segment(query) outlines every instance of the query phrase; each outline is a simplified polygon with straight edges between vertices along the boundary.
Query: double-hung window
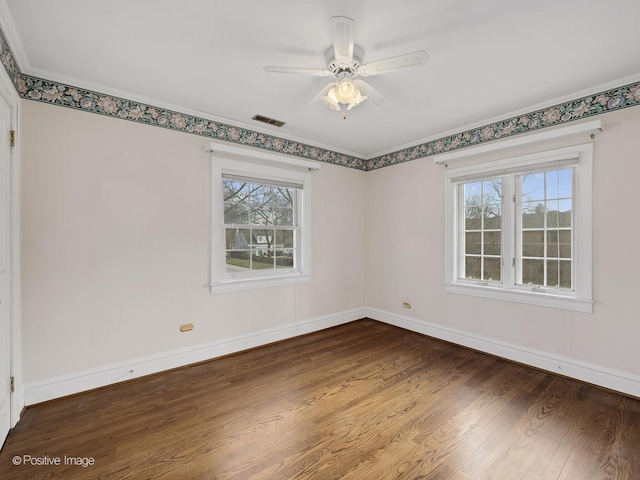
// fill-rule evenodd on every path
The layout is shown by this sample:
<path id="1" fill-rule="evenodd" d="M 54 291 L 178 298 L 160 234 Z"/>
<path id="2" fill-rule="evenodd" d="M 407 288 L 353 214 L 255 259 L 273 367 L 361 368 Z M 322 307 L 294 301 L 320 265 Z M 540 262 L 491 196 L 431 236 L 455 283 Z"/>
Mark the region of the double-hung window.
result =
<path id="1" fill-rule="evenodd" d="M 592 201 L 591 197 L 593 144 L 577 146 L 448 170 L 446 174 L 447 201 L 446 205 L 446 291 L 586 312 L 592 309 L 591 233 Z"/>
<path id="2" fill-rule="evenodd" d="M 310 244 L 310 175 L 308 167 L 293 168 L 289 165 L 275 167 L 257 163 L 213 156 L 212 162 L 212 292 L 224 292 L 244 289 L 289 284 L 309 280 L 310 268 L 309 254 Z"/>
<path id="3" fill-rule="evenodd" d="M 222 173 L 225 241 L 225 275 L 230 277 L 262 273 L 270 274 L 276 271 L 295 271 L 298 264 L 298 240 L 300 236 L 300 224 L 299 207 L 301 203 L 302 184 Z"/>

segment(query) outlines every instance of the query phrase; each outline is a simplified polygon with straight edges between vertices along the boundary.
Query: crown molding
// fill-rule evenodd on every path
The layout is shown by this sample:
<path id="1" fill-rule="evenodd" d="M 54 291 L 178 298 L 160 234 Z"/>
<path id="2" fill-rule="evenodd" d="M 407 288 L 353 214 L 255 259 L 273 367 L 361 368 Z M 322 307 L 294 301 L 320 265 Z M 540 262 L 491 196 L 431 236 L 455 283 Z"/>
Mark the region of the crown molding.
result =
<path id="1" fill-rule="evenodd" d="M 19 36 L 12 16 L 5 0 L 0 0 L 0 29 L 12 53 L 13 58 L 20 72 L 24 72 L 29 69 L 30 66 L 24 48 L 23 44 Z"/>

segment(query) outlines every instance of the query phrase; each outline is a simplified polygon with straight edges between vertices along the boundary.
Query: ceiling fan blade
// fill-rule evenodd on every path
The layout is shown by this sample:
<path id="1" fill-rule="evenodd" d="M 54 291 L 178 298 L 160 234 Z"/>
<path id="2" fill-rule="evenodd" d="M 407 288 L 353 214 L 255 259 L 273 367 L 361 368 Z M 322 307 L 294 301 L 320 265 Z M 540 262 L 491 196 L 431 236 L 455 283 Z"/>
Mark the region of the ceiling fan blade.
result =
<path id="1" fill-rule="evenodd" d="M 330 71 L 325 69 L 319 69 L 303 68 L 291 67 L 271 66 L 267 66 L 263 69 L 268 72 L 281 73 L 286 73 L 307 75 L 324 76 L 330 76 L 332 75 Z"/>
<path id="2" fill-rule="evenodd" d="M 357 79 L 353 82 L 363 95 L 364 95 L 375 104 L 378 105 L 382 104 L 385 100 L 385 98 L 379 91 L 374 88 L 368 83 L 361 79 Z"/>
<path id="3" fill-rule="evenodd" d="M 372 76 L 407 67 L 426 65 L 429 57 L 425 50 L 415 52 L 385 59 L 368 63 L 360 67 L 357 72 L 359 75 L 366 76 Z"/>
<path id="4" fill-rule="evenodd" d="M 331 25 L 333 33 L 333 40 L 335 60 L 338 64 L 350 64 L 353 59 L 354 33 L 355 27 L 355 22 L 351 18 L 340 16 L 331 17 Z"/>

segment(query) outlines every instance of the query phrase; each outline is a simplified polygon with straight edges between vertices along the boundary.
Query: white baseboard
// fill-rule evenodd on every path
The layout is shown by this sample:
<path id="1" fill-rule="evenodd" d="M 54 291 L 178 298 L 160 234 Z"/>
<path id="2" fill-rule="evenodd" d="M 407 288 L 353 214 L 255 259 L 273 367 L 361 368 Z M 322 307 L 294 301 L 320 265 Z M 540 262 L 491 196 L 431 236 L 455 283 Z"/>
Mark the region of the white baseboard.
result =
<path id="1" fill-rule="evenodd" d="M 640 376 L 618 371 L 560 356 L 518 346 L 432 324 L 424 321 L 373 308 L 364 307 L 315 318 L 298 323 L 194 347 L 141 358 L 26 384 L 23 391 L 24 405 L 27 406 L 140 377 L 207 360 L 346 323 L 366 317 L 392 325 L 521 363 L 621 392 L 636 397 L 640 397 Z"/>
<path id="2" fill-rule="evenodd" d="M 640 376 L 595 365 L 569 358 L 498 341 L 494 339 L 470 334 L 436 325 L 423 321 L 373 308 L 367 308 L 367 317 L 375 320 L 457 344 L 565 376 L 600 386 L 636 397 L 640 397 Z"/>
<path id="3" fill-rule="evenodd" d="M 180 350 L 140 358 L 129 361 L 30 383 L 24 385 L 24 401 L 27 406 L 136 378 L 234 353 L 278 341 L 328 328 L 366 317 L 366 308 L 359 308 L 319 317 L 273 329 Z"/>

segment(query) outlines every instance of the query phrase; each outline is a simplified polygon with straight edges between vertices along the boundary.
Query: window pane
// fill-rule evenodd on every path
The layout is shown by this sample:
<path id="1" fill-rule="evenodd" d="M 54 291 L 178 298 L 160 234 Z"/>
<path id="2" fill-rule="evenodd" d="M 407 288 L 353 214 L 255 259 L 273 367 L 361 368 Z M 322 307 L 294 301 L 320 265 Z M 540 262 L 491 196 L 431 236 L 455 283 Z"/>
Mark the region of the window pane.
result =
<path id="1" fill-rule="evenodd" d="M 273 252 L 274 244 L 274 231 L 270 229 L 256 229 L 252 231 L 252 247 L 254 251 L 254 255 L 261 256 L 271 256 Z"/>
<path id="2" fill-rule="evenodd" d="M 226 252 L 226 266 L 225 270 L 227 273 L 231 272 L 235 272 L 250 271 L 250 253 L 247 249 L 247 251 L 230 251 Z"/>
<path id="3" fill-rule="evenodd" d="M 571 281 L 571 261 L 561 260 L 547 260 L 547 286 L 557 288 L 563 288 L 570 289 L 572 288 Z"/>
<path id="4" fill-rule="evenodd" d="M 481 257 L 475 256 L 465 256 L 465 278 L 470 279 L 481 279 Z"/>
<path id="5" fill-rule="evenodd" d="M 547 281 L 546 286 L 556 288 L 560 285 L 559 276 L 559 266 L 557 260 L 547 260 Z"/>
<path id="6" fill-rule="evenodd" d="M 232 180 L 223 180 L 223 200 L 226 202 L 247 202 L 249 193 L 249 185 L 245 182 L 238 181 Z"/>
<path id="7" fill-rule="evenodd" d="M 250 192 L 250 202 L 255 205 L 263 205 L 268 203 L 268 196 L 269 198 L 268 192 L 271 187 L 264 185 L 251 185 Z"/>
<path id="8" fill-rule="evenodd" d="M 501 224 L 501 205 L 499 202 L 498 204 L 486 205 L 484 209 L 484 229 L 500 229 L 502 225 Z"/>
<path id="9" fill-rule="evenodd" d="M 544 225 L 544 218 L 545 210 L 544 203 L 537 201 L 539 202 L 522 202 L 522 228 L 542 228 Z"/>
<path id="10" fill-rule="evenodd" d="M 480 205 L 482 196 L 482 182 L 475 182 L 471 183 L 464 184 L 464 191 L 465 205 Z"/>
<path id="11" fill-rule="evenodd" d="M 276 260 L 275 262 L 276 268 L 293 268 L 295 264 L 294 260 L 295 256 L 294 242 L 295 234 L 294 230 L 278 230 L 276 233 L 276 243 L 275 248 Z"/>
<path id="12" fill-rule="evenodd" d="M 273 252 L 269 250 L 260 250 L 254 249 L 252 257 L 252 269 L 270 269 L 274 268 L 274 259 Z"/>
<path id="13" fill-rule="evenodd" d="M 556 200 L 551 200 L 546 202 L 547 228 L 556 228 L 558 225 L 558 218 L 559 202 Z"/>
<path id="14" fill-rule="evenodd" d="M 487 280 L 497 281 L 501 281 L 501 258 L 496 258 L 484 257 L 484 279 Z"/>
<path id="15" fill-rule="evenodd" d="M 544 260 L 522 259 L 522 278 L 523 284 L 544 285 Z"/>
<path id="16" fill-rule="evenodd" d="M 569 200 L 561 200 L 558 202 L 559 218 L 559 227 L 571 227 L 572 223 L 571 224 L 572 212 L 572 200 L 568 199 Z"/>
<path id="17" fill-rule="evenodd" d="M 290 249 L 284 250 L 280 250 L 276 249 L 276 268 L 294 268 L 294 250 Z"/>
<path id="18" fill-rule="evenodd" d="M 539 173 L 529 174 L 522 176 L 522 200 L 527 201 L 544 200 L 545 196 L 544 172 Z"/>
<path id="19" fill-rule="evenodd" d="M 551 199 L 564 198 L 572 198 L 572 169 L 562 169 L 564 170 L 559 170 L 547 172 L 546 193 L 546 197 Z"/>
<path id="20" fill-rule="evenodd" d="M 224 224 L 234 224 L 249 225 L 249 207 L 248 203 L 234 203 L 224 202 Z"/>
<path id="21" fill-rule="evenodd" d="M 294 261 L 295 255 L 294 242 L 295 234 L 294 230 L 280 230 L 276 232 L 276 268 L 292 268 L 296 265 Z"/>
<path id="22" fill-rule="evenodd" d="M 252 231 L 252 237 L 253 241 L 252 246 L 252 269 L 265 269 L 274 268 L 274 230 L 270 229 L 256 229 Z"/>
<path id="23" fill-rule="evenodd" d="M 477 230 L 481 229 L 481 209 L 480 205 L 475 207 L 471 207 L 465 208 L 465 230 Z"/>
<path id="24" fill-rule="evenodd" d="M 264 185 L 253 185 L 250 193 L 251 213 L 251 223 L 257 225 L 273 225 L 274 214 L 273 213 L 273 209 L 276 204 L 274 198 L 276 194 L 275 187 Z"/>
<path id="25" fill-rule="evenodd" d="M 249 249 L 249 241 L 251 238 L 251 231 L 248 229 L 241 229 L 227 228 L 225 233 L 226 235 L 226 250 L 245 250 Z"/>
<path id="26" fill-rule="evenodd" d="M 558 198 L 558 175 L 559 171 L 550 171 L 545 173 L 546 179 L 546 198 Z"/>
<path id="27" fill-rule="evenodd" d="M 274 225 L 285 226 L 294 226 L 293 217 L 293 208 L 286 207 L 284 208 L 275 208 L 273 211 L 273 215 Z"/>
<path id="28" fill-rule="evenodd" d="M 560 287 L 563 288 L 572 289 L 572 284 L 571 280 L 572 276 L 572 268 L 571 261 L 566 261 L 562 260 L 564 261 L 559 261 L 559 271 Z"/>
<path id="29" fill-rule="evenodd" d="M 495 232 L 484 232 L 484 255 L 501 255 L 501 231 Z"/>
<path id="30" fill-rule="evenodd" d="M 294 230 L 277 230 L 275 234 L 276 234 L 276 248 L 280 248 L 289 249 L 293 248 L 294 244 Z"/>
<path id="31" fill-rule="evenodd" d="M 558 232 L 559 240 L 559 257 L 564 258 L 572 258 L 572 247 L 571 240 L 572 234 L 570 230 L 562 230 Z"/>
<path id="32" fill-rule="evenodd" d="M 275 198 L 278 205 L 284 207 L 294 207 L 294 201 L 296 192 L 293 188 L 288 188 L 278 187 Z"/>
<path id="33" fill-rule="evenodd" d="M 465 254 L 481 254 L 481 232 L 470 232 L 472 233 L 467 232 L 465 235 Z"/>
<path id="34" fill-rule="evenodd" d="M 268 204 L 259 204 L 251 203 L 250 221 L 252 225 L 273 225 L 275 216 L 272 207 Z"/>
<path id="35" fill-rule="evenodd" d="M 535 231 L 526 231 L 522 233 L 522 256 L 527 257 L 540 257 L 544 256 L 544 232 L 541 230 L 537 230 Z"/>
<path id="36" fill-rule="evenodd" d="M 501 197 L 502 187 L 500 177 L 495 179 L 485 180 L 482 185 L 483 189 L 483 203 L 486 205 L 500 205 L 502 200 Z"/>

